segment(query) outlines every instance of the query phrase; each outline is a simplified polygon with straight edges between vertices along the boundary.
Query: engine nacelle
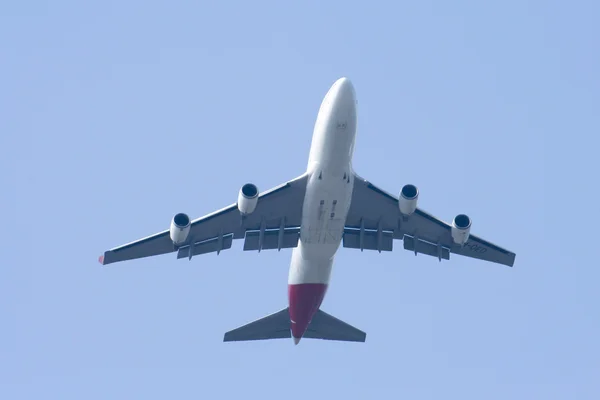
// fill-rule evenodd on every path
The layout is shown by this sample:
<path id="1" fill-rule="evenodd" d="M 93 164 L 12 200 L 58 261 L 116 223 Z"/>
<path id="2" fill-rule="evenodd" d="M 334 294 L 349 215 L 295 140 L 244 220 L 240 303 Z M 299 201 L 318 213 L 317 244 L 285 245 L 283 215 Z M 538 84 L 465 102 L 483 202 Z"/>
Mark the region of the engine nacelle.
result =
<path id="1" fill-rule="evenodd" d="M 417 207 L 418 196 L 419 194 L 418 189 L 415 185 L 407 184 L 402 189 L 400 193 L 399 200 L 399 207 L 401 214 L 408 216 L 414 213 Z"/>
<path id="2" fill-rule="evenodd" d="M 259 192 L 257 186 L 251 183 L 247 183 L 242 186 L 239 193 L 238 198 L 237 205 L 238 209 L 242 215 L 247 215 L 253 213 L 257 205 Z"/>
<path id="3" fill-rule="evenodd" d="M 188 215 L 184 213 L 177 213 L 174 217 L 171 223 L 170 230 L 170 237 L 174 244 L 177 245 L 183 244 L 187 240 L 190 230 L 190 219 Z"/>
<path id="4" fill-rule="evenodd" d="M 463 245 L 468 241 L 470 233 L 471 219 L 467 215 L 463 214 L 459 214 L 453 219 L 451 233 L 453 240 L 456 244 Z"/>

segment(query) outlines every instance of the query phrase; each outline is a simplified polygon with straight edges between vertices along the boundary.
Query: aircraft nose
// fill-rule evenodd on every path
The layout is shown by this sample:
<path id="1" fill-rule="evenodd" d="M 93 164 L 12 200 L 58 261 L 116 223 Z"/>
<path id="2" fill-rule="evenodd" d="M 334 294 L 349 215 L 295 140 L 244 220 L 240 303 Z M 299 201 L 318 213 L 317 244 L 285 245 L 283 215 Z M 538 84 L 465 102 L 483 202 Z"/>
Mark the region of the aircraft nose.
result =
<path id="1" fill-rule="evenodd" d="M 344 102 L 355 103 L 355 92 L 354 87 L 350 79 L 346 77 L 342 77 L 336 81 L 334 85 L 337 90 L 337 97 Z"/>

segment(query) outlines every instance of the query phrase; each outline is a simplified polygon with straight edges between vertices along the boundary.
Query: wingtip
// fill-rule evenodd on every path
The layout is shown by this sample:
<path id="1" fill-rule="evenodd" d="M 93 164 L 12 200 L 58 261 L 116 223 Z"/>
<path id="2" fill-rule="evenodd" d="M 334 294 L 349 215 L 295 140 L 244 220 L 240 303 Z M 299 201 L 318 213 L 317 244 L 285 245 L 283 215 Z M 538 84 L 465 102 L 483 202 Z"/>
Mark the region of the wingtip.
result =
<path id="1" fill-rule="evenodd" d="M 102 256 L 99 256 L 98 260 L 101 265 L 104 265 L 104 255 L 100 255 Z"/>

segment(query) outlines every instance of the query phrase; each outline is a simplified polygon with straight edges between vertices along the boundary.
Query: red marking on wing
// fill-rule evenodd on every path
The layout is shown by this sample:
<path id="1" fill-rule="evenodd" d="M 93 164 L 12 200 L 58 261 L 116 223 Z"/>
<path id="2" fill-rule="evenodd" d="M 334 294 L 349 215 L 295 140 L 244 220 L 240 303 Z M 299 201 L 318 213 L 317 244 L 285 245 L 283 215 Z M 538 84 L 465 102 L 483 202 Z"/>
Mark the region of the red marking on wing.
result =
<path id="1" fill-rule="evenodd" d="M 102 256 L 99 256 L 98 260 L 100 264 L 104 264 L 104 255 L 100 255 Z"/>

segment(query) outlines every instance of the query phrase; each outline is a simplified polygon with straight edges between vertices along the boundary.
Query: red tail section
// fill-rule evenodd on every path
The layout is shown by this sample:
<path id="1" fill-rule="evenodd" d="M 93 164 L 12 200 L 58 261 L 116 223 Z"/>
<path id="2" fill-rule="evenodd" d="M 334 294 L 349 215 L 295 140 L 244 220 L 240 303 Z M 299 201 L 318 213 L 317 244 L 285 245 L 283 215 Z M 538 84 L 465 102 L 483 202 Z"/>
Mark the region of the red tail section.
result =
<path id="1" fill-rule="evenodd" d="M 297 284 L 293 285 L 288 285 L 289 311 L 291 322 L 291 327 L 292 335 L 296 344 L 304 334 L 313 317 L 321 305 L 328 287 L 326 284 Z"/>

